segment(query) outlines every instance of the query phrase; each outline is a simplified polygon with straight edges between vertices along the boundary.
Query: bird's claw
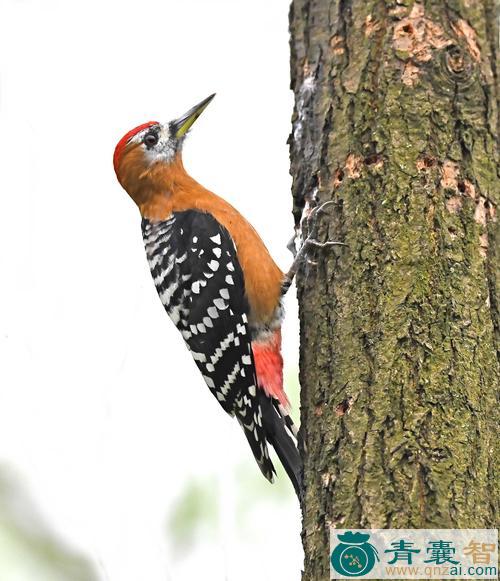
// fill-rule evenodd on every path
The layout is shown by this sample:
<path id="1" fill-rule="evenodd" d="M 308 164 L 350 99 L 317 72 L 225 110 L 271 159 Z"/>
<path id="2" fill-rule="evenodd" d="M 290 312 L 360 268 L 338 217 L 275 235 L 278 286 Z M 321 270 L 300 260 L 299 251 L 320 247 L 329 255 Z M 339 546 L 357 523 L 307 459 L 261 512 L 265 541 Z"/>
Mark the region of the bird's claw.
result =
<path id="1" fill-rule="evenodd" d="M 304 243 L 304 245 L 309 245 L 321 248 L 338 245 L 344 246 L 348 246 L 347 244 L 339 241 L 330 241 L 320 242 L 317 240 L 312 238 L 308 238 Z"/>
<path id="2" fill-rule="evenodd" d="M 332 246 L 348 246 L 344 242 L 329 240 L 322 242 L 313 237 L 311 231 L 297 251 L 295 244 L 296 235 L 292 237 L 287 246 L 294 256 L 293 262 L 283 281 L 282 290 L 284 295 L 291 285 L 302 260 L 303 259 L 308 247 L 312 246 L 316 248 L 324 248 Z M 313 231 L 319 214 L 329 205 L 334 204 L 334 201 L 328 201 L 314 208 L 313 208 L 305 220 L 308 230 Z M 309 259 L 307 261 L 308 264 L 316 265 L 318 263 Z M 313 222 L 312 228 L 308 228 L 311 221 Z"/>

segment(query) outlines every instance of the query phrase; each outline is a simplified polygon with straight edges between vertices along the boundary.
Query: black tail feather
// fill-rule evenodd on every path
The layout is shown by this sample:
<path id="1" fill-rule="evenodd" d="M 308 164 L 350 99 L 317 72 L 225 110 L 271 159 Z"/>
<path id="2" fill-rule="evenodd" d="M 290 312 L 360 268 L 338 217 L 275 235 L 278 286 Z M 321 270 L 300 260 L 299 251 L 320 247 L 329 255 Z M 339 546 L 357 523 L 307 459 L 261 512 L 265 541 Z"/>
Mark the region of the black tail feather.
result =
<path id="1" fill-rule="evenodd" d="M 275 470 L 268 451 L 266 430 L 260 418 L 263 413 L 260 407 L 258 398 L 248 398 L 245 396 L 235 397 L 235 404 L 234 413 L 244 432 L 253 454 L 262 473 L 270 482 L 274 481 Z"/>
<path id="2" fill-rule="evenodd" d="M 263 424 L 268 442 L 273 446 L 293 485 L 300 502 L 302 502 L 303 492 L 303 465 L 301 457 L 294 441 L 287 430 L 285 419 L 279 412 L 279 403 L 272 400 L 263 390 L 259 390 L 259 401 L 262 412 Z"/>

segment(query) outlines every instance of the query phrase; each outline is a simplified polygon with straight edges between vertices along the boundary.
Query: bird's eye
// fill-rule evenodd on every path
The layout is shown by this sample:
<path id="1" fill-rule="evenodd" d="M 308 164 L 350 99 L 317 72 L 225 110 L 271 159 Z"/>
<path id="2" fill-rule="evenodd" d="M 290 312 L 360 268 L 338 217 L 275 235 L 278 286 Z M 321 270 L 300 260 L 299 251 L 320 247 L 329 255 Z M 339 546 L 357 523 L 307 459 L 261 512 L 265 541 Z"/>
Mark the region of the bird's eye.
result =
<path id="1" fill-rule="evenodd" d="M 147 147 L 151 147 L 155 146 L 158 142 L 159 139 L 157 134 L 155 133 L 148 133 L 144 138 L 144 142 Z"/>

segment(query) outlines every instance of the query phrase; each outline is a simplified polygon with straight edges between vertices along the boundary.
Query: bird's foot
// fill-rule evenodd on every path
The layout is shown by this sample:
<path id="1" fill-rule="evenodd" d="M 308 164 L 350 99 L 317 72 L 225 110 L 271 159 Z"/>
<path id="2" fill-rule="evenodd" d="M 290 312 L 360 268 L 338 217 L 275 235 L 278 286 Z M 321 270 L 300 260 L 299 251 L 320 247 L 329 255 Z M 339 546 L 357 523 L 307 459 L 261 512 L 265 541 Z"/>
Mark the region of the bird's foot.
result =
<path id="1" fill-rule="evenodd" d="M 348 246 L 344 243 L 339 241 L 329 241 L 321 242 L 313 238 L 309 237 L 304 242 L 301 247 L 297 252 L 290 268 L 284 278 L 282 286 L 282 291 L 284 295 L 291 285 L 300 266 L 303 260 L 306 259 L 309 264 L 315 265 L 318 263 L 307 258 L 307 252 L 308 248 L 313 247 L 322 249 L 334 246 Z"/>
<path id="2" fill-rule="evenodd" d="M 329 240 L 321 242 L 315 238 L 313 233 L 315 229 L 319 215 L 327 206 L 336 203 L 332 201 L 328 201 L 311 210 L 305 221 L 307 225 L 307 229 L 310 233 L 305 239 L 297 251 L 295 244 L 296 236 L 292 237 L 287 246 L 294 256 L 294 259 L 290 268 L 284 278 L 282 289 L 282 293 L 285 294 L 291 285 L 298 270 L 303 260 L 306 259 L 309 264 L 318 264 L 307 258 L 307 250 L 312 247 L 322 249 L 334 246 L 348 246 L 344 242 Z"/>

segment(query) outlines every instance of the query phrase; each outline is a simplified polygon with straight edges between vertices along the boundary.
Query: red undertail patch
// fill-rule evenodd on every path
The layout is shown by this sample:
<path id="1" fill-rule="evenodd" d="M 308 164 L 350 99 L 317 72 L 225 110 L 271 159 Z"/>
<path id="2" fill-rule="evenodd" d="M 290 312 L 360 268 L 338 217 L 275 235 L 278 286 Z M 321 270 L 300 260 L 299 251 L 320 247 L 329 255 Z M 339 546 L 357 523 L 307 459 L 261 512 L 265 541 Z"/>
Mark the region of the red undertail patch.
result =
<path id="1" fill-rule="evenodd" d="M 281 353 L 281 330 L 277 330 L 268 341 L 258 341 L 252 343 L 252 347 L 254 356 L 258 385 L 270 396 L 277 399 L 287 410 L 291 406 L 283 388 L 283 361 Z"/>

